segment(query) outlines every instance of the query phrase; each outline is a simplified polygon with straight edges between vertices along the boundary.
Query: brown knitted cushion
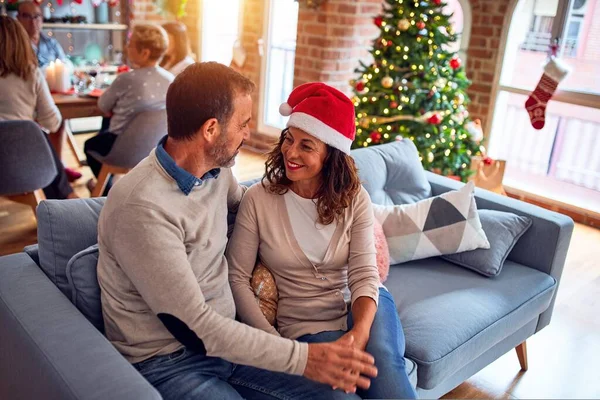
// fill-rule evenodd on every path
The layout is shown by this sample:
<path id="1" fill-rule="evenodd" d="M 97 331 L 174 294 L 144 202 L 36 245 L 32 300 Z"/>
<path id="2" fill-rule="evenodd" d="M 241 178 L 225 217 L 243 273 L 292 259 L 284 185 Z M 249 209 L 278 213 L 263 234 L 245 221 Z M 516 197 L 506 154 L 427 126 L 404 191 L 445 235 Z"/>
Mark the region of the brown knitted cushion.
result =
<path id="1" fill-rule="evenodd" d="M 274 278 L 271 272 L 262 264 L 258 262 L 252 274 L 251 282 L 251 286 L 254 292 L 256 299 L 263 314 L 271 325 L 275 326 L 276 322 L 276 318 L 278 298 L 278 292 Z"/>

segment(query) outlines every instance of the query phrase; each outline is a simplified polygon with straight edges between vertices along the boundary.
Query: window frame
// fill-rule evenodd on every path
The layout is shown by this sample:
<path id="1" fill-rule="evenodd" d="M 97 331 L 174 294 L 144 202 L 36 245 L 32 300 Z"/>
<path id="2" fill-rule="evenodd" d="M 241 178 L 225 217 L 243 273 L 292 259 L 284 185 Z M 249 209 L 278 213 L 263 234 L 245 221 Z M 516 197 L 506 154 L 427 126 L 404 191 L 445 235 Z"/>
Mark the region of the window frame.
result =
<path id="1" fill-rule="evenodd" d="M 518 3 L 524 0 L 511 0 L 508 7 L 501 39 L 500 50 L 496 63 L 496 72 L 491 94 L 491 102 L 486 120 L 484 132 L 489 132 L 485 139 L 485 146 L 489 145 L 489 141 L 493 124 L 494 114 L 498 97 L 502 91 L 512 93 L 527 95 L 531 94 L 532 88 L 527 88 L 502 84 L 501 82 L 503 65 L 508 45 L 508 37 L 511 26 Z M 558 88 L 551 100 L 570 104 L 594 108 L 600 110 L 600 94 L 596 94 L 573 90 L 563 90 Z M 569 12 L 572 0 L 559 0 L 556 14 L 552 28 L 552 38 L 560 37 L 562 39 L 568 28 L 570 16 Z M 559 54 L 562 52 L 562 48 L 565 44 L 565 40 L 561 40 Z"/>
<path id="2" fill-rule="evenodd" d="M 257 121 L 257 128 L 258 132 L 275 138 L 280 136 L 282 129 L 268 124 L 266 121 L 266 109 L 265 109 L 267 101 L 267 82 L 269 63 L 270 52 L 271 22 L 271 17 L 273 13 L 272 2 L 277 0 L 264 0 L 263 34 L 258 44 L 261 57 L 260 78 L 260 87 L 258 112 Z M 297 42 L 297 35 L 296 37 L 296 44 Z M 295 68 L 294 70 L 294 77 L 295 75 Z"/>

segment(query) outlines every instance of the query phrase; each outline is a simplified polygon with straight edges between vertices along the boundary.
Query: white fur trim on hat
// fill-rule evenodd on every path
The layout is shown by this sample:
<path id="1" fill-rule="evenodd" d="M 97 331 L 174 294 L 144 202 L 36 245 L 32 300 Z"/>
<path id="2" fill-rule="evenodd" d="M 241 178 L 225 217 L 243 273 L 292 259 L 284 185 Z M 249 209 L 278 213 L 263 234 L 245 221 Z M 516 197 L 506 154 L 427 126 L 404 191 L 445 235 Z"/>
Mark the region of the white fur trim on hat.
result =
<path id="1" fill-rule="evenodd" d="M 279 108 L 279 113 L 283 116 L 289 116 L 291 115 L 293 110 L 291 106 L 286 102 L 285 102 L 281 104 Z"/>
<path id="2" fill-rule="evenodd" d="M 351 147 L 352 140 L 318 119 L 308 114 L 299 112 L 295 112 L 291 116 L 286 125 L 288 127 L 294 127 L 302 130 L 329 145 L 349 155 Z"/>

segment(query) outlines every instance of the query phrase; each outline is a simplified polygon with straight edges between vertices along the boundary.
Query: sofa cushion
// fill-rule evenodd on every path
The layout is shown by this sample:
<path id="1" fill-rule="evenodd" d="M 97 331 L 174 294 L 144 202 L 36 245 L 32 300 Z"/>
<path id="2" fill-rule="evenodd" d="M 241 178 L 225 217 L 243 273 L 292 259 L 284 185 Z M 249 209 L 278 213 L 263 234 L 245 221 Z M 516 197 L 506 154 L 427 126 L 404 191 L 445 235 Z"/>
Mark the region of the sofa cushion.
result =
<path id="1" fill-rule="evenodd" d="M 355 161 L 358 168 L 361 181 L 375 204 L 387 205 L 413 203 L 431 196 L 431 187 L 427 179 L 414 144 L 409 139 L 362 149 L 353 150 L 351 154 Z"/>
<path id="2" fill-rule="evenodd" d="M 396 264 L 429 257 L 462 252 L 490 246 L 480 222 L 474 195 L 474 185 L 472 181 L 458 190 L 449 192 L 411 204 L 385 206 L 373 204 L 374 217 L 382 224 L 388 242 L 391 263 Z"/>
<path id="3" fill-rule="evenodd" d="M 37 209 L 38 237 L 40 267 L 52 282 L 70 299 L 71 292 L 66 275 L 67 262 L 77 253 L 96 243 L 97 243 L 97 227 L 98 217 L 105 200 L 104 198 L 93 198 L 91 199 L 56 200 L 42 201 Z"/>
<path id="4" fill-rule="evenodd" d="M 438 258 L 432 258 L 391 266 L 386 286 L 395 299 L 406 338 L 406 357 L 418 363 L 418 386 L 424 389 L 432 389 L 454 373 L 533 319 L 549 306 L 557 282 L 547 274 L 511 261 L 506 261 L 502 273 L 492 280 Z"/>
<path id="5" fill-rule="evenodd" d="M 68 281 L 71 288 L 71 295 L 70 300 L 78 309 L 100 332 L 104 332 L 104 326 L 101 305 L 100 294 L 100 289 L 97 277 L 98 249 L 98 244 L 95 244 L 75 254 L 69 261 L 67 265 L 66 272 Z"/>
<path id="6" fill-rule="evenodd" d="M 499 274 L 508 255 L 519 239 L 529 228 L 532 224 L 532 219 L 524 216 L 519 216 L 513 213 L 491 210 L 479 210 L 479 215 L 482 227 L 490 244 L 489 250 L 482 248 L 456 254 L 441 256 L 446 260 L 474 271 L 488 277 L 492 277 Z"/>

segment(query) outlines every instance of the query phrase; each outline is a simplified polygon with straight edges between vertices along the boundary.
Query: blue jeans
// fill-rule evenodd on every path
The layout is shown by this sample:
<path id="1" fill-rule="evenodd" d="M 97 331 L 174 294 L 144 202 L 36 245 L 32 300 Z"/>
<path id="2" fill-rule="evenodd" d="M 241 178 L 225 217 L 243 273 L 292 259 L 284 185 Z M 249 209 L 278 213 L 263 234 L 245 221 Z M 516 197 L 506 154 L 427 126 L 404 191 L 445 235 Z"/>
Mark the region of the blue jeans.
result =
<path id="1" fill-rule="evenodd" d="M 375 358 L 375 364 L 378 370 L 378 376 L 371 380 L 371 387 L 367 390 L 358 390 L 356 394 L 365 399 L 416 399 L 416 393 L 409 381 L 405 368 L 404 354 L 405 350 L 405 338 L 392 295 L 384 288 L 380 288 L 378 307 L 370 333 L 370 338 L 365 351 L 369 353 Z M 337 340 L 347 332 L 341 331 L 327 331 L 316 334 L 304 335 L 297 340 L 310 343 L 321 342 L 331 342 Z M 348 313 L 348 329 L 353 327 L 352 313 Z"/>
<path id="2" fill-rule="evenodd" d="M 272 372 L 256 368 L 234 364 L 218 358 L 209 357 L 184 348 L 168 355 L 157 356 L 133 365 L 159 392 L 164 400 L 190 400 L 205 399 L 209 400 L 230 399 L 263 399 L 267 400 L 282 399 L 312 399 L 353 400 L 360 398 L 353 394 L 346 394 L 339 390 L 333 391 L 329 386 L 311 381 L 303 377 Z"/>

